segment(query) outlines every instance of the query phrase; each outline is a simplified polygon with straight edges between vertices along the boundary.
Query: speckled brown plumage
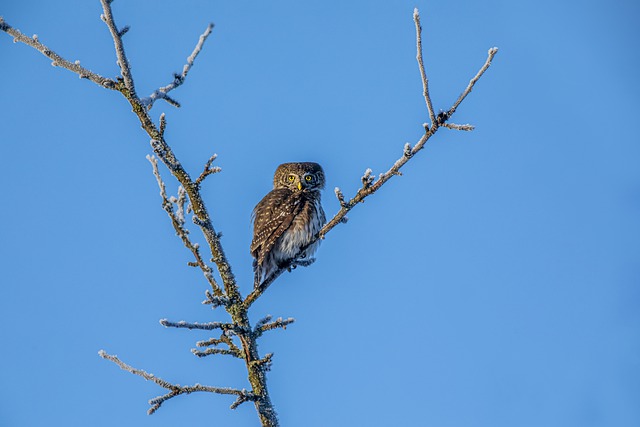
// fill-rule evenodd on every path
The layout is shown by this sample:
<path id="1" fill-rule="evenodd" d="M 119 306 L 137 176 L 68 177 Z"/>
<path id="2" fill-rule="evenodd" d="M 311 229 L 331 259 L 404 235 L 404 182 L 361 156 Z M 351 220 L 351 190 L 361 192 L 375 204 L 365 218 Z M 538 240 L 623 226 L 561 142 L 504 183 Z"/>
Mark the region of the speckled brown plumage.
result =
<path id="1" fill-rule="evenodd" d="M 284 163 L 279 166 L 274 175 L 274 188 L 254 208 L 253 215 L 254 235 L 250 250 L 254 259 L 254 270 L 257 283 L 261 283 L 282 264 L 293 259 L 304 246 L 320 231 L 326 220 L 321 204 L 320 190 L 324 188 L 325 182 L 324 172 L 319 164 L 310 162 Z M 319 241 L 308 247 L 302 257 L 310 258 L 317 248 Z"/>

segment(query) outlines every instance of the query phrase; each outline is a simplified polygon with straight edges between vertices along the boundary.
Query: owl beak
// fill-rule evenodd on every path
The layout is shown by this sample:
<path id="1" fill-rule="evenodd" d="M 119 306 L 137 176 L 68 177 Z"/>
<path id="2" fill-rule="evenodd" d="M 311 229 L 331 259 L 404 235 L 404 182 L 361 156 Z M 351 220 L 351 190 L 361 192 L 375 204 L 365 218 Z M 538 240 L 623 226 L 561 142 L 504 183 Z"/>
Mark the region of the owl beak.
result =
<path id="1" fill-rule="evenodd" d="M 303 183 L 299 182 L 297 184 L 298 189 L 301 190 L 302 188 L 302 184 Z"/>

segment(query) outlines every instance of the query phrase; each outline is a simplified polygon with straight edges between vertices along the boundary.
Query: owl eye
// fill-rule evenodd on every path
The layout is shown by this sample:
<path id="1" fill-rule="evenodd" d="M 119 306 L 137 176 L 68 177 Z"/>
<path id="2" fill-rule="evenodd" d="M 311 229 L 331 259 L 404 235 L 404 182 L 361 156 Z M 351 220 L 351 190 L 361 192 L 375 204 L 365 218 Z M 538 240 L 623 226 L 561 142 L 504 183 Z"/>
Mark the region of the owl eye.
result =
<path id="1" fill-rule="evenodd" d="M 290 182 L 294 182 L 295 180 L 295 176 L 293 175 L 289 175 L 287 178 L 288 181 Z"/>
<path id="2" fill-rule="evenodd" d="M 306 177 L 305 175 L 305 179 L 307 182 L 311 182 L 313 178 L 311 175 L 307 175 Z"/>

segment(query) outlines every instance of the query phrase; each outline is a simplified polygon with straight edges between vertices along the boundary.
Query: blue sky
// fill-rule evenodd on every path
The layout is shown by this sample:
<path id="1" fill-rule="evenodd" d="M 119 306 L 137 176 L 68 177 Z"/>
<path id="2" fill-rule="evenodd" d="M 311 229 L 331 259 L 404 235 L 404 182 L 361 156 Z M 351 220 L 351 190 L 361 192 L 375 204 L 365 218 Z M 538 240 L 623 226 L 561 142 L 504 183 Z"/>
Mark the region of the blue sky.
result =
<path id="1" fill-rule="evenodd" d="M 638 3 L 630 1 L 442 2 L 374 1 L 322 2 L 114 1 L 117 24 L 132 26 L 124 40 L 140 95 L 169 83 L 209 22 L 217 24 L 185 85 L 173 92 L 183 108 L 157 102 L 151 115 L 168 114 L 167 139 L 186 168 L 196 175 L 213 152 L 224 171 L 208 179 L 202 192 L 244 293 L 251 288 L 250 211 L 269 188 L 274 167 L 284 161 L 318 161 L 328 176 L 323 205 L 330 216 L 338 210 L 334 186 L 352 196 L 366 167 L 382 173 L 401 155 L 404 142 L 417 142 L 427 119 L 415 57 L 413 7 L 420 8 L 424 30 L 424 54 L 435 108 L 447 109 L 485 60 L 488 47 L 500 47 L 493 65 L 451 120 L 478 126 L 472 134 L 442 129 L 396 179 L 351 212 L 349 223 L 335 228 L 320 247 L 315 265 L 283 276 L 251 310 L 253 322 L 266 314 L 297 318 L 294 326 L 263 336 L 259 351 L 276 353 L 268 384 L 282 426 L 303 426 L 572 427 L 640 425 L 640 221 L 640 138 L 636 129 L 640 111 Z M 101 348 L 174 383 L 247 387 L 242 362 L 221 357 L 198 359 L 188 351 L 207 333 L 162 328 L 157 320 L 215 321 L 226 317 L 200 304 L 207 286 L 200 274 L 185 265 L 191 258 L 172 231 L 147 160 L 148 140 L 124 99 L 51 64 L 35 50 L 15 43 L 0 33 L 0 113 L 4 210 L 0 211 L 1 254 L 0 425 L 176 426 L 199 422 L 233 426 L 258 425 L 252 405 L 230 411 L 231 398 L 205 394 L 178 397 L 147 417 L 147 400 L 164 391 L 98 357 Z M 99 1 L 53 1 L 3 2 L 0 13 L 8 23 L 94 71 L 111 78 L 119 72 Z M 164 170 L 171 192 L 177 189 Z"/>

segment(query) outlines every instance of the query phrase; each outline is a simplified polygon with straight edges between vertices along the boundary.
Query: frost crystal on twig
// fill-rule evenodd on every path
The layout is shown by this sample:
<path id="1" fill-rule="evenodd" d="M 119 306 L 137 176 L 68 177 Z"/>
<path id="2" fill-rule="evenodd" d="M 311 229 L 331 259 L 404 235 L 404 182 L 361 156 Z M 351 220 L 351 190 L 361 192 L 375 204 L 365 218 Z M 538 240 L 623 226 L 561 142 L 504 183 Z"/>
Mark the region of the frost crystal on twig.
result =
<path id="1" fill-rule="evenodd" d="M 334 191 L 337 198 L 341 207 L 344 208 L 345 206 L 345 201 L 344 196 L 342 192 L 339 187 L 335 187 Z"/>
<path id="2" fill-rule="evenodd" d="M 412 155 L 412 151 L 411 144 L 408 142 L 406 142 L 404 148 L 403 153 L 405 157 L 411 157 Z"/>
<path id="3" fill-rule="evenodd" d="M 367 168 L 364 174 L 361 179 L 363 186 L 363 188 L 369 188 L 372 184 L 375 179 L 372 175 L 372 170 L 369 168 Z"/>

